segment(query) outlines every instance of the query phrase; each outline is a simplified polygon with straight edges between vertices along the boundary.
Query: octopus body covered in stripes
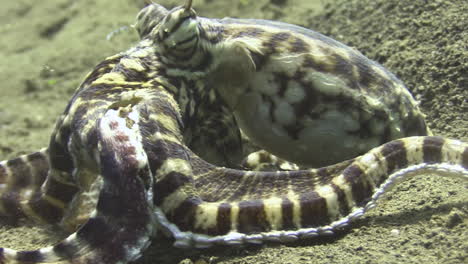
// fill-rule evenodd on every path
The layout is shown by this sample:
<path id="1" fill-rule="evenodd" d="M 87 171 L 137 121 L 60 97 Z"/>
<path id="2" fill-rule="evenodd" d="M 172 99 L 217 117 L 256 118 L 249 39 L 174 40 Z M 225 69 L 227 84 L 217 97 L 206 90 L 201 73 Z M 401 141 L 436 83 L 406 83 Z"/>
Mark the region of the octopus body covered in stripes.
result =
<path id="1" fill-rule="evenodd" d="M 170 10 L 152 2 L 139 13 L 135 26 L 142 39 L 134 48 L 103 60 L 84 80 L 57 121 L 48 147 L 38 152 L 0 163 L 0 214 L 11 219 L 28 218 L 38 222 L 57 225 L 71 233 L 68 237 L 54 246 L 25 252 L 0 247 L 0 264 L 67 263 L 127 263 L 139 258 L 159 231 L 174 239 L 176 247 L 207 247 L 218 244 L 233 245 L 266 241 L 286 242 L 334 233 L 375 206 L 378 199 L 396 183 L 413 176 L 430 172 L 442 176 L 468 179 L 468 144 L 457 140 L 430 136 L 419 108 L 403 84 L 383 67 L 350 48 L 311 30 L 283 23 L 251 19 L 211 19 L 198 17 L 188 1 L 183 6 Z M 263 164 L 270 164 L 276 171 L 255 171 Z M 247 156 L 250 145 L 263 149 Z"/>

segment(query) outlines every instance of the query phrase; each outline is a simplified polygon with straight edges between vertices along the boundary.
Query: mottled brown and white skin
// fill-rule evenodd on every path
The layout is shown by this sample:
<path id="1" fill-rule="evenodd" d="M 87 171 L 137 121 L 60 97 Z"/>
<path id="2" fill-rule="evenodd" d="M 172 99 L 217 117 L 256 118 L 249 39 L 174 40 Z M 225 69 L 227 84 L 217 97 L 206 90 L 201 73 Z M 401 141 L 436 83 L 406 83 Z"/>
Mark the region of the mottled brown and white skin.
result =
<path id="1" fill-rule="evenodd" d="M 234 245 L 267 241 L 286 242 L 333 233 L 364 214 L 395 184 L 412 176 L 432 172 L 438 175 L 468 180 L 468 145 L 462 141 L 430 136 L 418 106 L 401 82 L 381 66 L 352 49 L 313 31 L 292 25 L 262 20 L 212 19 L 196 17 L 190 0 L 185 5 L 169 11 L 157 4 L 150 4 L 139 13 L 135 26 L 142 39 L 134 48 L 103 60 L 84 80 L 59 118 L 47 149 L 0 163 L 0 215 L 16 220 L 24 218 L 59 226 L 72 233 L 68 238 L 51 247 L 28 251 L 0 248 L 0 264 L 27 263 L 127 263 L 138 258 L 158 231 L 174 238 L 176 247 L 207 247 L 217 244 Z M 242 164 L 246 139 L 264 149 L 248 156 Z M 280 169 L 276 171 L 239 170 L 241 167 Z M 317 169 L 298 170 L 298 167 L 325 166 Z"/>

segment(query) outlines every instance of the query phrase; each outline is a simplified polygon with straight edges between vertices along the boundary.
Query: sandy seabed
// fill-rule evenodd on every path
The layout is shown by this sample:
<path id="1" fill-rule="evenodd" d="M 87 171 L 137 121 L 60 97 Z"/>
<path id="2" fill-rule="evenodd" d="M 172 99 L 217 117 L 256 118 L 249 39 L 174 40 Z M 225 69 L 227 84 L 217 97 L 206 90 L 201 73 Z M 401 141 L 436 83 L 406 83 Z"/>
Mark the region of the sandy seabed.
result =
<path id="1" fill-rule="evenodd" d="M 210 17 L 235 17 L 272 19 L 301 25 L 323 33 L 356 48 L 369 57 L 380 62 L 401 78 L 419 101 L 435 134 L 468 141 L 468 60 L 467 35 L 468 7 L 467 1 L 353 0 L 347 1 L 269 0 L 195 0 L 194 7 L 200 15 Z M 0 157 L 5 160 L 46 146 L 55 121 L 75 89 L 88 71 L 106 57 L 129 48 L 138 40 L 136 33 L 124 28 L 132 23 L 138 10 L 144 6 L 144 1 L 118 0 L 47 0 L 39 1 L 29 0 L 3 1 L 0 16 Z M 217 263 L 221 264 L 264 263 L 286 264 L 305 263 L 468 263 L 468 197 L 467 186 L 463 182 L 430 175 L 422 175 L 399 185 L 367 215 L 336 236 L 302 241 L 288 244 L 269 243 L 260 246 L 220 247 L 204 250 L 184 250 L 173 248 L 170 239 L 158 237 L 137 263 L 185 263 Z M 63 234 L 51 228 L 38 227 L 26 222 L 22 227 L 14 227 L 3 221 L 0 225 L 0 245 L 17 249 L 30 249 L 42 247 L 57 242 Z M 180 5 L 182 1 L 157 1 L 168 7 Z M 105 36 L 120 28 L 109 41 Z"/>

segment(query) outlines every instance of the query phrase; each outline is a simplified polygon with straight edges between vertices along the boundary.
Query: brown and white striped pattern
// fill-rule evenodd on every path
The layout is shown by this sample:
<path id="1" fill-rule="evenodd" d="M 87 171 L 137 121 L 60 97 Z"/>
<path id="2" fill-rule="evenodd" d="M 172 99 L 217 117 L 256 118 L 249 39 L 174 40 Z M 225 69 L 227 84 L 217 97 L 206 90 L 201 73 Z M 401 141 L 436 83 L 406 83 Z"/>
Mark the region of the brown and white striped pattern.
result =
<path id="1" fill-rule="evenodd" d="M 0 214 L 18 219 L 25 217 L 30 218 L 43 223 L 57 223 L 63 215 L 66 206 L 70 200 L 73 193 L 76 192 L 76 188 L 60 182 L 53 178 L 47 178 L 48 192 L 43 194 L 42 187 L 49 172 L 48 149 L 43 149 L 41 151 L 6 161 L 0 162 Z"/>
<path id="2" fill-rule="evenodd" d="M 125 263 L 137 259 L 148 245 L 156 227 L 161 227 L 175 238 L 175 247 L 206 247 L 216 244 L 232 245 L 268 241 L 288 242 L 299 239 L 332 234 L 374 206 L 377 200 L 395 184 L 412 176 L 431 172 L 441 176 L 461 178 L 465 183 L 468 179 L 468 145 L 460 141 L 430 136 L 408 137 L 392 141 L 371 150 L 359 157 L 318 169 L 298 170 L 292 165 L 285 171 L 245 171 L 216 166 L 205 161 L 184 143 L 203 135 L 196 134 L 190 139 L 184 138 L 187 129 L 194 129 L 186 123 L 203 124 L 204 115 L 197 112 L 223 109 L 210 104 L 220 98 L 200 92 L 206 88 L 202 81 L 193 81 L 215 64 L 213 54 L 196 53 L 197 58 L 181 68 L 170 64 L 153 42 L 148 37 L 163 18 L 175 33 L 183 23 L 171 23 L 169 15 L 183 10 L 179 8 L 171 13 L 154 3 L 139 15 L 138 31 L 145 39 L 136 47 L 127 52 L 106 59 L 89 74 L 70 102 L 57 124 L 49 149 L 0 163 L 0 214 L 16 219 L 26 217 L 48 223 L 57 223 L 80 203 L 72 203 L 93 184 L 98 187 L 93 210 L 86 222 L 66 239 L 51 247 L 29 251 L 17 251 L 0 247 L 0 264 L 60 263 L 64 264 Z M 286 43 L 286 52 L 305 52 L 311 46 L 293 34 L 296 27 L 290 27 L 292 33 L 268 31 L 269 26 L 251 27 L 248 22 L 227 19 L 215 24 L 219 26 L 200 31 L 200 37 L 214 45 L 228 37 L 232 39 L 250 39 L 249 43 L 274 52 L 279 42 Z M 339 73 L 351 72 L 360 84 L 372 83 L 372 75 L 388 75 L 378 66 L 366 64 L 359 69 L 350 67 L 350 55 L 342 50 L 343 46 L 332 41 L 327 49 L 336 49 L 338 55 L 334 60 L 306 59 L 305 64 Z M 226 132 L 235 122 L 215 123 L 225 125 L 222 129 L 212 128 L 220 142 L 239 142 L 230 138 L 240 134 Z M 263 67 L 267 58 L 254 53 L 251 58 L 259 68 Z M 225 155 L 228 143 L 205 147 Z M 414 111 L 407 114 L 410 121 L 421 121 L 421 114 L 415 105 Z M 403 129 L 425 131 L 424 121 Z M 275 163 L 282 169 L 283 161 L 269 157 L 259 158 Z M 264 23 L 270 26 L 275 25 L 283 31 L 284 24 Z M 191 38 L 178 44 L 199 42 Z M 183 13 L 188 11 L 192 1 L 188 1 Z M 374 83 L 368 86 L 373 89 L 383 83 Z M 169 39 L 159 30 L 161 40 Z M 221 118 L 233 120 L 231 116 L 222 114 Z M 404 89 L 398 85 L 397 93 L 404 93 Z M 209 97 L 208 107 L 204 105 L 205 96 Z M 222 27 L 223 23 L 232 25 L 229 29 Z M 223 157 L 224 161 L 230 161 L 230 157 Z"/>
<path id="3" fill-rule="evenodd" d="M 386 190 L 396 183 L 413 176 L 432 172 L 442 176 L 457 177 L 468 180 L 468 145 L 460 141 L 434 137 L 411 137 L 390 142 L 372 150 L 355 160 L 319 169 L 299 171 L 271 172 L 253 172 L 216 168 L 212 168 L 201 175 L 187 175 L 185 171 L 174 172 L 169 176 L 155 184 L 155 193 L 160 195 L 156 203 L 161 209 L 158 214 L 160 222 L 173 232 L 179 246 L 205 246 L 216 243 L 225 244 L 233 241 L 242 242 L 269 240 L 285 240 L 332 232 L 336 228 L 345 226 L 353 219 L 362 215 L 367 209 L 371 208 Z M 192 180 L 198 196 L 189 196 L 185 191 Z M 289 235 L 283 238 L 285 232 Z"/>
<path id="4" fill-rule="evenodd" d="M 72 263 L 76 264 L 107 263 L 126 263 L 140 257 L 140 251 L 149 245 L 149 237 L 153 234 L 154 224 L 151 219 L 151 174 L 149 170 L 147 157 L 142 147 L 142 141 L 138 126 L 138 114 L 134 110 L 128 113 L 125 108 L 119 111 L 109 110 L 100 123 L 98 134 L 99 146 L 99 161 L 101 174 L 104 181 L 95 210 L 85 224 L 63 241 L 54 246 L 37 250 L 16 252 L 10 249 L 0 248 L 0 264 L 14 263 L 18 264 L 45 263 Z M 129 122 L 134 124 L 129 127 Z M 112 238 L 111 243 L 108 238 Z"/>

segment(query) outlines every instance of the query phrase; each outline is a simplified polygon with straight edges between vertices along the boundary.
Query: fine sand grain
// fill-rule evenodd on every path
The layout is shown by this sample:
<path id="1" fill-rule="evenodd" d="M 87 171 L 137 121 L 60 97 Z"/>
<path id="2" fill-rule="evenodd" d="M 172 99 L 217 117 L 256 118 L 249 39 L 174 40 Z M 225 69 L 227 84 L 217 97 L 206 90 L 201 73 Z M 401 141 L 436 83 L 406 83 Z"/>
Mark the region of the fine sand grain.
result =
<path id="1" fill-rule="evenodd" d="M 402 0 L 362 0 L 334 1 L 328 4 L 323 1 L 297 0 L 194 0 L 194 7 L 200 15 L 210 17 L 236 17 L 272 19 L 302 25 L 326 34 L 356 48 L 369 57 L 382 63 L 403 80 L 421 105 L 435 134 L 468 140 L 468 44 L 467 24 L 468 4 L 463 0 L 442 1 Z M 138 40 L 136 33 L 125 28 L 133 22 L 136 14 L 144 5 L 144 0 L 79 0 L 20 0 L 16 1 L 2 1 L 0 12 L 0 159 L 11 158 L 46 146 L 55 120 L 62 111 L 74 90 L 88 71 L 105 57 L 127 49 Z M 468 195 L 466 184 L 460 181 L 438 178 L 433 175 L 422 175 L 399 185 L 367 215 L 336 236 L 283 244 L 268 243 L 260 246 L 220 247 L 204 250 L 185 250 L 173 248 L 170 239 L 159 236 L 138 263 L 183 264 L 197 263 L 239 264 L 347 263 L 434 263 L 455 264 L 468 262 Z M 0 245 L 17 249 L 30 249 L 42 247 L 56 242 L 64 235 L 53 227 L 38 227 L 27 222 L 18 227 L 10 226 L 5 219 L 0 219 Z M 169 7 L 180 5 L 182 1 L 167 0 L 158 2 Z M 113 31 L 117 32 L 107 41 L 106 36 Z"/>

